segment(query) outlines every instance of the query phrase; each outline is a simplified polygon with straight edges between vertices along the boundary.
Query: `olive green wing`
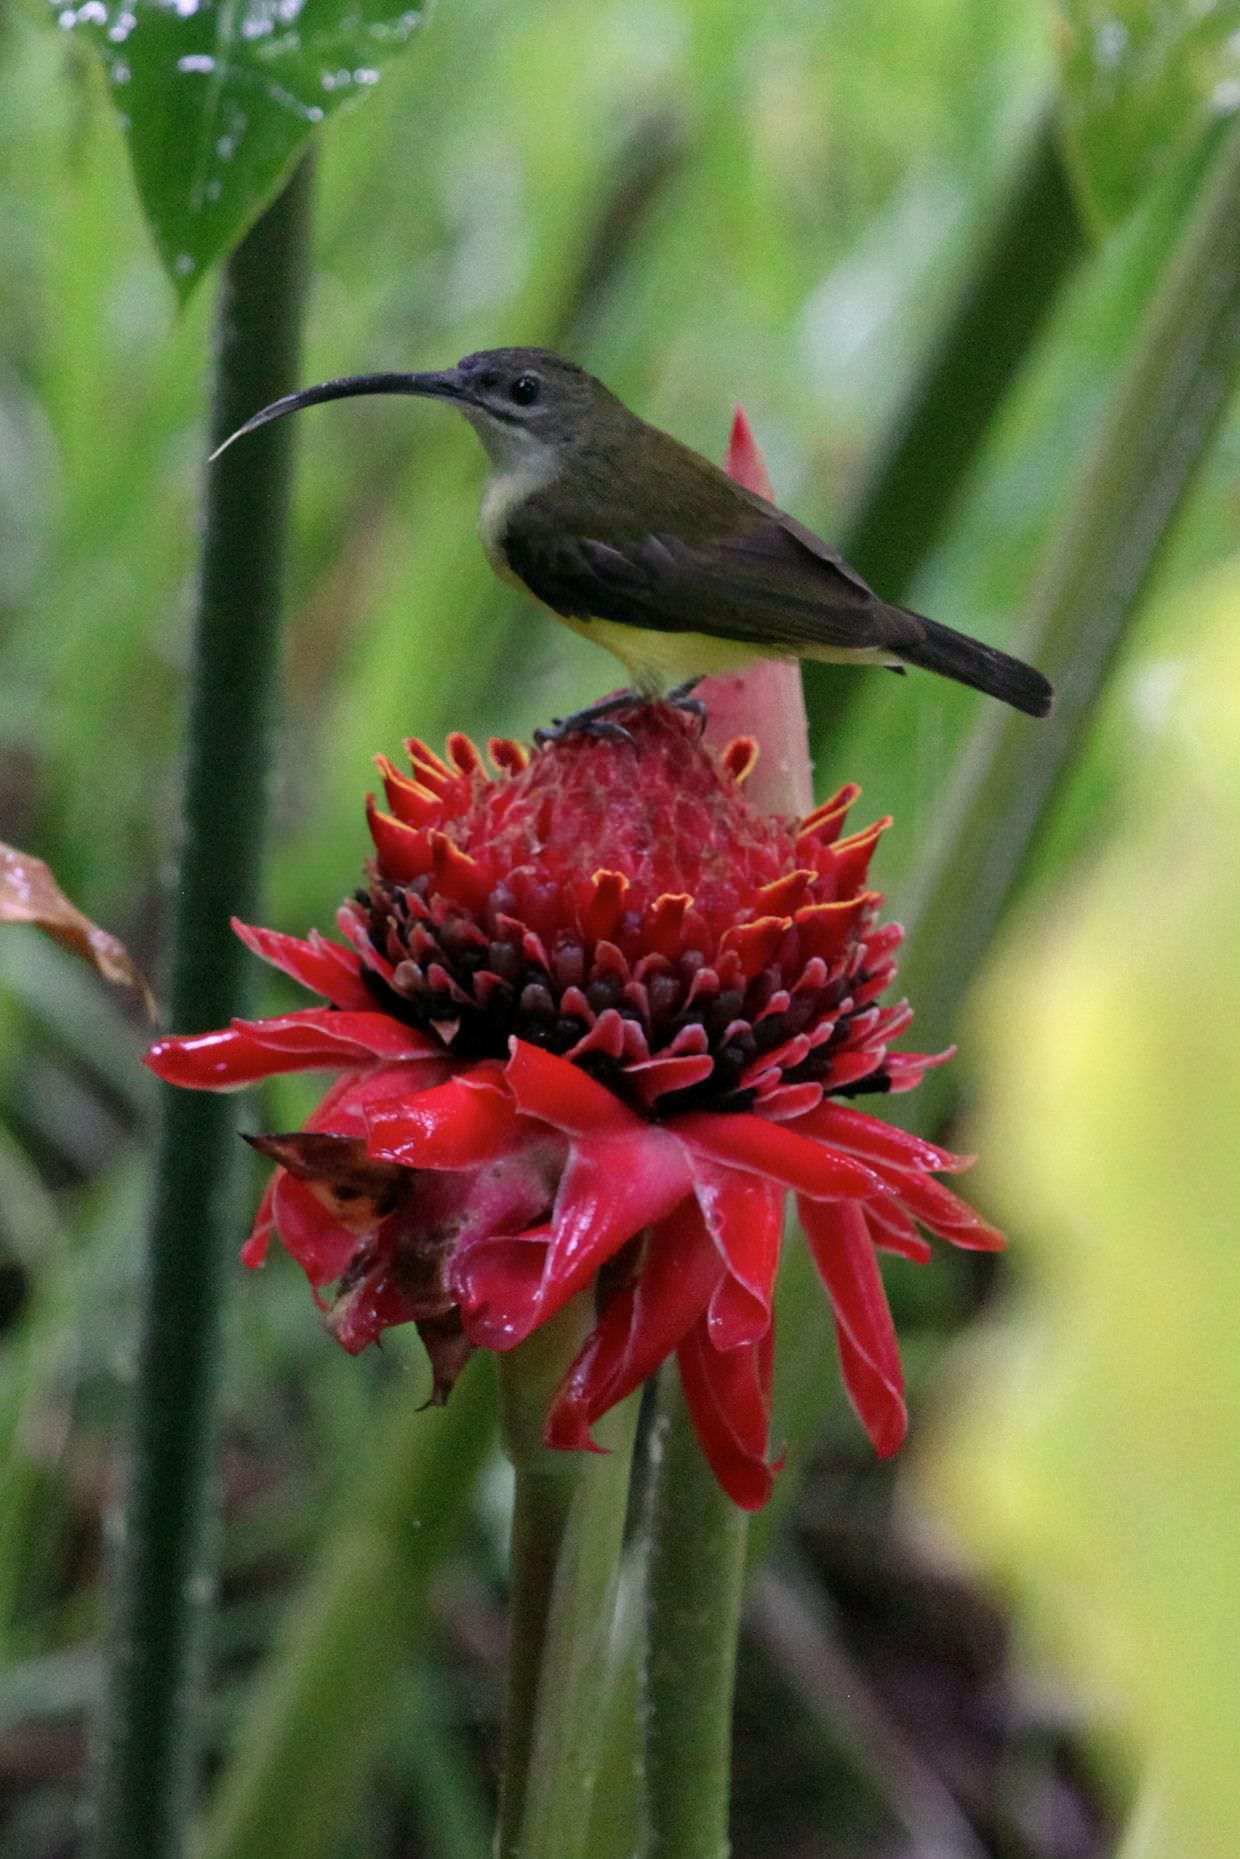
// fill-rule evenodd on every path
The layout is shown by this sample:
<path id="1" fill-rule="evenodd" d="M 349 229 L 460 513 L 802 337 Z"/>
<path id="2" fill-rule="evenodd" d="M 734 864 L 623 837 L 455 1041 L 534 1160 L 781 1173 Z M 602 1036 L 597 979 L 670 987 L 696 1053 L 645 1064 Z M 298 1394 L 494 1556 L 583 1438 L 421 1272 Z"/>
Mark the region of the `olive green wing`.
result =
<path id="1" fill-rule="evenodd" d="M 687 542 L 671 534 L 653 533 L 619 543 L 561 533 L 548 524 L 526 522 L 510 528 L 502 543 L 510 567 L 541 601 L 567 617 L 605 619 L 664 632 L 702 633 L 766 647 L 871 651 L 885 648 L 898 651 L 923 639 L 925 628 L 919 617 L 883 603 L 830 547 L 775 511 L 752 528 L 714 540 Z"/>

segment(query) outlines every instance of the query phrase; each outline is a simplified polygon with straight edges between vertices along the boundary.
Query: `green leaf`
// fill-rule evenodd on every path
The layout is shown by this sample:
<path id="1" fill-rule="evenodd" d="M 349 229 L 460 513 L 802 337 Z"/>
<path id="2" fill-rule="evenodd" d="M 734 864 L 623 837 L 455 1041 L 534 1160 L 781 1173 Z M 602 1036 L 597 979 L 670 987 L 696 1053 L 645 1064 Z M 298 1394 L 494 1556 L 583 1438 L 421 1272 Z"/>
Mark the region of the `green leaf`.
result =
<path id="1" fill-rule="evenodd" d="M 1120 219 L 1171 160 L 1186 153 L 1216 120 L 1240 108 L 1240 0 L 1208 0 L 1208 4 L 1159 4 L 1157 0 L 1059 0 L 1056 19 L 1063 80 L 1063 119 L 1071 162 L 1088 212 L 1103 225 Z"/>
<path id="2" fill-rule="evenodd" d="M 957 1523 L 1020 1584 L 1038 1633 L 1121 1709 L 1149 1755 L 1162 1837 L 1134 1840 L 1129 1852 L 1230 1859 L 1240 1847 L 1240 1768 L 1234 1758 L 1240 1691 L 1235 1629 L 1240 1589 L 1235 1537 L 1240 1510 L 1240 1256 L 1234 1225 L 1240 1186 L 1240 948 L 1234 928 L 1240 913 L 1240 642 L 1236 635 L 1240 560 L 1184 601 L 1182 634 L 1199 629 L 1193 656 L 1182 664 L 1160 749 L 1134 749 L 1130 804 L 1106 855 L 1079 872 L 1057 907 L 1044 901 L 981 1000 L 988 1110 L 979 1138 L 1027 1286 L 1017 1321 L 993 1332 L 936 1471 Z"/>
<path id="3" fill-rule="evenodd" d="M 184 299 L 210 264 L 228 252 L 271 199 L 311 133 L 328 115 L 377 84 L 384 64 L 404 45 L 422 16 L 417 0 L 87 0 L 56 9 L 61 28 L 82 34 L 101 51 L 113 98 L 128 140 L 137 186 L 161 256 L 179 293 Z"/>

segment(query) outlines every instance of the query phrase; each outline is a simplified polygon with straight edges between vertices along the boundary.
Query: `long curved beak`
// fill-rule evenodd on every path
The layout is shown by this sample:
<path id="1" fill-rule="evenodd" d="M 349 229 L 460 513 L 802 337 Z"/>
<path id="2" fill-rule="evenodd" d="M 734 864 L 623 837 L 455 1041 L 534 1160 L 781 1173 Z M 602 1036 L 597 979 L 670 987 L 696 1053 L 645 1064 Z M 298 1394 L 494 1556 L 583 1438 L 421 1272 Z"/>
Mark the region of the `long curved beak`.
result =
<path id="1" fill-rule="evenodd" d="M 458 369 L 439 372 L 413 373 L 382 373 L 346 377 L 320 384 L 283 397 L 260 410 L 223 441 L 209 456 L 212 463 L 237 440 L 265 425 L 305 407 L 349 397 L 382 394 L 399 394 L 460 400 L 469 398 Z"/>

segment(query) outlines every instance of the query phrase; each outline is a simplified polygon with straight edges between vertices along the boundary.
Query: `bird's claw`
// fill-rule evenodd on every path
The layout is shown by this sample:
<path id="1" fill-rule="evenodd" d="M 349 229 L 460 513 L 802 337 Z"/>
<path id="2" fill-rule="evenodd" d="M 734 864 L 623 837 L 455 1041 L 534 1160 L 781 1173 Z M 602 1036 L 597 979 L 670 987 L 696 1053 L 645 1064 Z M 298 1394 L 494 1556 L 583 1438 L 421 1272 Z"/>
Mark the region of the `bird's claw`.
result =
<path id="1" fill-rule="evenodd" d="M 565 718 L 553 718 L 550 726 L 534 729 L 533 740 L 537 746 L 542 747 L 562 742 L 571 735 L 583 735 L 599 739 L 630 743 L 634 738 L 626 728 L 604 712 L 606 708 L 628 707 L 627 699 L 623 706 L 597 706 L 574 713 Z"/>
<path id="2" fill-rule="evenodd" d="M 668 692 L 666 700 L 669 705 L 695 718 L 704 730 L 708 717 L 707 707 L 704 701 L 693 694 L 702 680 L 701 677 L 694 677 L 683 682 Z"/>
<path id="3" fill-rule="evenodd" d="M 540 747 L 562 742 L 571 735 L 580 734 L 600 739 L 632 743 L 632 733 L 614 718 L 620 713 L 632 709 L 650 700 L 634 689 L 617 694 L 563 718 L 553 718 L 550 726 L 537 729 L 532 733 L 535 744 Z M 706 705 L 692 694 L 702 679 L 695 677 L 673 688 L 664 701 L 671 706 L 696 718 L 704 729 L 707 716 Z"/>

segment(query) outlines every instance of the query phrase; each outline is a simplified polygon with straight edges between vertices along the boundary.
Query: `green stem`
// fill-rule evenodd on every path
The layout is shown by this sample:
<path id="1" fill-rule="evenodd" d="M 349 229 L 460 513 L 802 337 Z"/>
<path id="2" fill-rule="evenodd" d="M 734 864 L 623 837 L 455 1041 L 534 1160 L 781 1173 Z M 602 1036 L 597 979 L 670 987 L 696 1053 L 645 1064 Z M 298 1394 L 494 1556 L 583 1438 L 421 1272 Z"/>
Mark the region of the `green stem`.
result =
<path id="1" fill-rule="evenodd" d="M 1056 706 L 1049 720 L 1035 723 L 990 705 L 975 732 L 904 916 L 910 931 L 910 954 L 901 979 L 917 1009 L 919 1043 L 931 1051 L 951 1038 L 956 1013 L 1084 731 L 1113 657 L 1145 593 L 1158 556 L 1204 458 L 1235 386 L 1240 355 L 1240 128 L 1230 125 L 1208 169 L 1194 209 L 1155 297 L 1034 593 L 1021 648 L 1056 684 Z M 941 1072 L 929 1074 L 912 1108 L 925 1125 L 944 1107 L 952 1084 Z"/>
<path id="2" fill-rule="evenodd" d="M 1088 246 L 1062 161 L 1053 107 L 1046 106 L 1005 191 L 999 211 L 985 226 L 961 289 L 894 420 L 843 539 L 844 552 L 889 600 L 901 600 L 941 535 L 1001 404 Z M 864 681 L 824 666 L 806 665 L 805 672 L 816 756 L 825 757 Z"/>
<path id="3" fill-rule="evenodd" d="M 296 1602 L 283 1641 L 235 1738 L 236 1757 L 222 1785 L 196 1859 L 321 1859 L 333 1852 L 358 1798 L 368 1768 L 358 1748 L 369 1737 L 372 1753 L 381 1749 L 385 1715 L 400 1669 L 426 1624 L 425 1596 L 430 1580 L 459 1536 L 492 1442 L 493 1379 L 480 1359 L 471 1364 L 443 1411 L 421 1412 L 398 1390 L 399 1406 L 374 1449 L 341 1525 L 329 1537 L 326 1558 Z"/>
<path id="4" fill-rule="evenodd" d="M 644 1810 L 642 1732 L 643 1617 L 645 1606 L 646 1549 L 644 1538 L 633 1542 L 626 1551 L 621 1571 L 602 1746 L 586 1850 L 591 1859 L 632 1859 L 641 1847 Z"/>
<path id="5" fill-rule="evenodd" d="M 702 1451 L 676 1374 L 665 1369 L 660 1382 L 648 1578 L 646 1696 L 647 1859 L 727 1859 L 732 1708 L 745 1562 L 748 1517 L 719 1488 Z"/>
<path id="6" fill-rule="evenodd" d="M 593 1299 L 586 1294 L 504 1360 L 500 1369 L 505 1445 L 517 1471 L 513 1523 L 508 1676 L 497 1853 L 503 1859 L 585 1859 L 592 1796 L 612 1675 L 611 1643 L 638 1397 L 633 1396 L 595 1427 L 604 1455 L 554 1452 L 541 1445 L 549 1399 L 593 1321 Z"/>
<path id="7" fill-rule="evenodd" d="M 209 1595 L 209 1496 L 215 1428 L 221 1294 L 241 1221 L 234 1192 L 234 1111 L 227 1098 L 169 1090 L 163 1099 L 127 1487 L 121 1521 L 96 1849 L 101 1859 L 167 1859 L 181 1850 L 196 1766 L 195 1710 L 201 1621 Z M 189 721 L 189 750 L 172 937 L 171 1017 L 180 1033 L 210 1028 L 242 1009 L 251 963 L 227 928 L 231 912 L 251 913 L 257 895 L 265 819 L 267 716 L 277 657 L 283 549 L 290 469 L 289 438 L 277 425 L 228 457 L 210 473 Z M 309 173 L 303 166 L 237 249 L 224 274 L 218 314 L 219 346 L 213 390 L 213 436 L 222 437 L 259 405 L 289 390 L 295 380 L 309 233 Z"/>

